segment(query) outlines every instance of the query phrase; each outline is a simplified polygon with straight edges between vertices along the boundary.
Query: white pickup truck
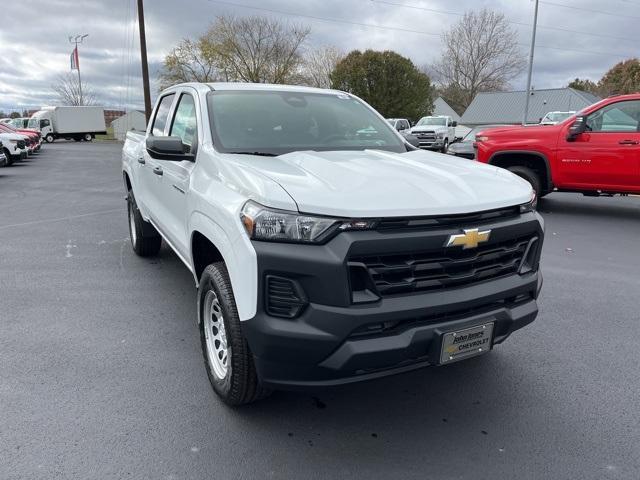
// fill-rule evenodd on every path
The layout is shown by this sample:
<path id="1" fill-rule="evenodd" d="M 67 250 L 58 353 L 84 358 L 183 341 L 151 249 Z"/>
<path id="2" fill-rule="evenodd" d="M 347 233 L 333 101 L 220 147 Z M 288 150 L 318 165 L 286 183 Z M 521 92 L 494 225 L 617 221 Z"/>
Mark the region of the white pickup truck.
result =
<path id="1" fill-rule="evenodd" d="M 446 153 L 450 144 L 455 140 L 455 128 L 458 123 L 448 116 L 427 116 L 421 118 L 411 129 L 404 132 L 415 136 L 418 140 L 418 144 L 420 148 L 431 150 L 437 150 Z"/>
<path id="2" fill-rule="evenodd" d="M 194 84 L 177 85 L 161 93 L 145 134 L 129 132 L 123 150 L 123 177 L 127 191 L 130 237 L 134 251 L 143 257 L 157 254 L 163 238 L 192 273 L 197 289 L 197 313 L 205 364 L 214 391 L 230 405 L 252 402 L 273 389 L 319 387 L 363 380 L 431 365 L 441 365 L 484 353 L 535 318 L 542 278 L 538 268 L 544 230 L 530 184 L 505 170 L 414 148 L 373 109 L 355 96 L 339 91 L 264 84 Z"/>

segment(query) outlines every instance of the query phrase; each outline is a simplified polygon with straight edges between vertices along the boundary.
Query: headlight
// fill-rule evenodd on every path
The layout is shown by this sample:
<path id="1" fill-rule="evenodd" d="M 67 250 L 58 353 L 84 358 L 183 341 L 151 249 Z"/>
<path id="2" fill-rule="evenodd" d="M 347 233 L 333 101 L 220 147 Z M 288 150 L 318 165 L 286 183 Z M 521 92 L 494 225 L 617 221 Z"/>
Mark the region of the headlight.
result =
<path id="1" fill-rule="evenodd" d="M 532 191 L 532 195 L 530 200 L 526 203 L 520 205 L 520 213 L 525 213 L 535 211 L 535 210 L 537 206 L 537 197 L 535 191 Z"/>
<path id="2" fill-rule="evenodd" d="M 249 200 L 241 210 L 240 218 L 250 238 L 255 240 L 292 242 L 301 243 L 321 243 L 337 232 L 348 230 L 364 230 L 372 228 L 376 222 L 372 220 L 354 220 L 306 215 L 300 213 L 268 208 Z"/>
<path id="3" fill-rule="evenodd" d="M 438 132 L 440 133 L 436 133 L 438 134 L 436 135 L 438 139 L 443 139 L 445 135 L 445 133 L 443 132 Z"/>

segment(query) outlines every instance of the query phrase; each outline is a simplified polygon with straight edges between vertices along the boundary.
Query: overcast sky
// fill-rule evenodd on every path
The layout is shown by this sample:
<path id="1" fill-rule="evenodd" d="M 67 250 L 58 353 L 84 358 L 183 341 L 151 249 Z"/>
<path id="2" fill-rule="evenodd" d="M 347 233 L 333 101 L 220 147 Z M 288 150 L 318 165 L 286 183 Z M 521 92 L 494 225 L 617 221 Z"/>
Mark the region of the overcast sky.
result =
<path id="1" fill-rule="evenodd" d="M 533 0 L 355 0 L 235 0 L 225 1 L 203 0 L 145 0 L 145 8 L 150 67 L 153 84 L 165 54 L 182 38 L 199 36 L 217 15 L 271 15 L 289 21 L 308 25 L 312 31 L 307 46 L 334 45 L 345 51 L 356 49 L 391 49 L 411 58 L 416 65 L 421 66 L 437 60 L 442 50 L 440 34 L 456 22 L 465 11 L 485 6 L 505 14 L 518 34 L 523 54 L 528 54 L 534 6 Z M 57 100 L 50 87 L 58 74 L 69 72 L 70 35 L 88 33 L 88 37 L 80 48 L 80 61 L 83 77 L 97 92 L 99 103 L 112 108 L 142 106 L 142 98 L 138 40 L 132 0 L 15 0 L 2 2 L 0 37 L 0 109 L 7 110 L 53 104 Z M 640 10 L 640 0 L 541 0 L 533 77 L 534 88 L 562 87 L 576 76 L 598 80 L 608 68 L 622 59 L 638 55 Z M 514 89 L 525 88 L 526 73 L 513 82 Z M 152 84 L 153 96 L 158 92 Z"/>

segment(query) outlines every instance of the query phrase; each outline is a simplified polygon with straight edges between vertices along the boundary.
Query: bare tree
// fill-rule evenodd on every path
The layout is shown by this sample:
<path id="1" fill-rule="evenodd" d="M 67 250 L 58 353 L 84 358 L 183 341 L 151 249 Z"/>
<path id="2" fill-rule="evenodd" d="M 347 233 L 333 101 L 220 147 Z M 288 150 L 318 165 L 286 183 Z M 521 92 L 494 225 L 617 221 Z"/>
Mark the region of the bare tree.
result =
<path id="1" fill-rule="evenodd" d="M 321 88 L 330 88 L 331 84 L 331 75 L 340 61 L 344 58 L 345 54 L 334 46 L 326 46 L 311 50 L 305 53 L 305 61 L 302 70 L 302 77 L 301 82 L 309 86 Z"/>
<path id="2" fill-rule="evenodd" d="M 485 9 L 478 12 L 467 12 L 459 22 L 443 35 L 444 52 L 441 59 L 431 67 L 436 73 L 442 95 L 457 110 L 464 110 L 471 102 L 478 92 L 504 90 L 509 86 L 509 82 L 523 71 L 527 59 L 518 48 L 516 32 L 510 27 L 503 14 Z"/>
<path id="3" fill-rule="evenodd" d="M 88 106 L 95 105 L 96 101 L 95 91 L 83 81 L 82 84 L 82 89 L 80 89 L 80 84 L 77 77 L 74 73 L 67 73 L 58 76 L 56 82 L 52 85 L 52 89 L 55 91 L 59 98 L 59 103 L 64 105 L 79 106 Z"/>
<path id="4" fill-rule="evenodd" d="M 231 79 L 240 81 L 260 83 L 286 83 L 297 74 L 303 62 L 300 49 L 310 32 L 309 28 L 285 23 L 266 17 L 255 16 L 240 18 L 220 16 L 212 25 L 206 35 L 217 47 L 217 51 L 220 61 L 219 68 L 228 74 Z"/>
<path id="5" fill-rule="evenodd" d="M 165 58 L 163 68 L 159 75 L 161 90 L 177 83 L 193 81 L 200 82 L 209 82 L 229 79 L 227 75 L 219 69 L 220 60 L 217 48 L 208 36 L 204 35 L 194 41 L 187 39 L 182 40 Z"/>
<path id="6" fill-rule="evenodd" d="M 254 16 L 243 18 L 220 16 L 211 25 L 206 33 L 194 41 L 185 39 L 165 57 L 164 65 L 160 75 L 162 88 L 178 82 L 195 81 L 205 82 L 223 80 L 262 83 L 286 83 L 295 81 L 299 78 L 303 63 L 301 49 L 310 32 L 309 28 L 284 23 L 278 20 L 265 17 Z"/>

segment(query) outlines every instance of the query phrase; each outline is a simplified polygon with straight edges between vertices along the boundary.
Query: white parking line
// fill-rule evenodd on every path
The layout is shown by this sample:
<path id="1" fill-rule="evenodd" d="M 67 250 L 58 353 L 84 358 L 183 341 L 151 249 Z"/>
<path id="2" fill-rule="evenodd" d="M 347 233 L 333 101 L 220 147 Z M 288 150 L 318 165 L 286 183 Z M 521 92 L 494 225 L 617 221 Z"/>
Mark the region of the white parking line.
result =
<path id="1" fill-rule="evenodd" d="M 123 209 L 110 209 L 112 210 L 107 210 L 89 213 L 72 216 L 57 218 L 53 219 L 39 220 L 21 223 L 5 225 L 0 225 L 0 230 L 9 228 L 32 225 L 48 223 L 53 223 L 63 221 L 76 219 L 80 218 L 100 215 L 110 213 L 121 212 Z"/>

